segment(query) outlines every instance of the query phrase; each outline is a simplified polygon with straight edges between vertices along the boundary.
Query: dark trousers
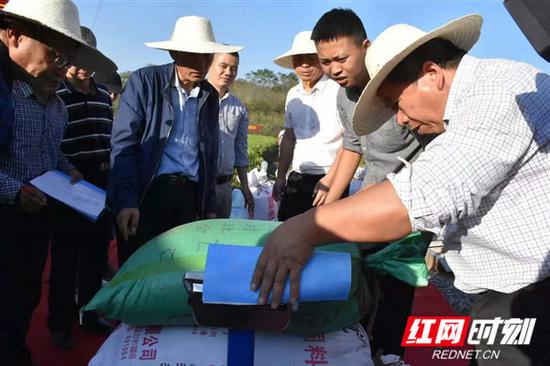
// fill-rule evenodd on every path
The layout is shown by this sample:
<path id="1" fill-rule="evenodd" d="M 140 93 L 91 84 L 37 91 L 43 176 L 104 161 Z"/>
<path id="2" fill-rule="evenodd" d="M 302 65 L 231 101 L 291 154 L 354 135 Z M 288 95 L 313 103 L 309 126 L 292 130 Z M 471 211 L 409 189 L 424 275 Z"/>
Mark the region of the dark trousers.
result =
<path id="1" fill-rule="evenodd" d="M 278 212 L 278 220 L 283 221 L 305 212 L 313 207 L 313 194 L 315 186 L 319 180 L 323 178 L 325 174 L 318 175 L 304 174 L 293 171 L 289 175 Z M 342 196 L 345 197 L 349 195 L 349 186 Z"/>
<path id="2" fill-rule="evenodd" d="M 411 312 L 415 291 L 415 287 L 408 284 L 389 275 L 383 275 L 373 274 L 367 278 L 370 284 L 377 287 L 373 293 L 377 293 L 377 301 L 374 319 L 372 319 L 372 324 L 369 324 L 369 318 L 363 319 L 361 322 L 365 329 L 371 330 L 371 334 L 369 334 L 372 338 L 371 346 L 374 354 L 379 350 L 384 354 L 393 354 L 403 356 L 405 351 L 401 346 L 401 342 L 407 321 L 408 317 Z"/>
<path id="3" fill-rule="evenodd" d="M 41 293 L 41 281 L 48 250 L 49 230 L 48 210 L 44 209 L 37 214 L 26 214 L 19 211 L 16 207 L 0 205 L 0 349 L 2 353 L 1 360 L 9 365 L 16 365 L 23 364 L 23 360 L 28 359 L 29 353 L 25 341 L 33 311 L 38 304 Z"/>
<path id="4" fill-rule="evenodd" d="M 111 217 L 106 211 L 96 223 L 91 222 L 81 215 L 61 203 L 56 203 L 55 210 L 56 224 L 52 233 L 51 252 L 51 267 L 49 281 L 49 313 L 48 324 L 51 331 L 71 329 L 78 314 L 78 309 L 87 304 L 100 289 L 108 250 L 108 246 L 113 237 L 113 231 Z M 75 301 L 75 289 L 76 285 L 78 289 L 78 302 Z M 87 314 L 87 317 L 96 317 L 91 314 Z"/>
<path id="5" fill-rule="evenodd" d="M 117 230 L 118 256 L 120 266 L 142 245 L 151 239 L 174 227 L 197 220 L 199 215 L 198 204 L 198 188 L 196 183 L 187 179 L 185 176 L 171 174 L 169 175 L 162 175 L 154 179 L 151 185 L 145 195 L 140 207 L 140 218 L 137 230 L 137 235 L 124 242 Z"/>
<path id="6" fill-rule="evenodd" d="M 111 215 L 106 210 L 95 224 L 77 212 L 61 203 L 50 198 L 54 221 L 52 226 L 51 257 L 51 266 L 49 282 L 49 314 L 48 323 L 50 330 L 57 331 L 71 328 L 78 314 L 78 309 L 87 304 L 100 289 L 108 255 L 108 245 L 114 236 Z M 108 170 L 102 169 L 100 163 L 73 162 L 83 175 L 86 180 L 105 190 L 108 176 Z M 85 320 L 91 320 L 97 316 L 94 314 L 86 314 Z M 75 302 L 75 289 L 76 285 L 78 289 L 78 302 Z"/>
<path id="7" fill-rule="evenodd" d="M 533 334 L 529 345 L 503 346 L 499 344 L 502 337 L 502 332 L 497 332 L 497 337 L 494 345 L 481 344 L 476 346 L 476 350 L 501 350 L 498 359 L 490 360 L 477 359 L 477 365 L 482 366 L 545 366 L 550 365 L 550 277 L 541 282 L 533 284 L 509 294 L 492 291 L 488 291 L 480 295 L 475 301 L 470 316 L 474 319 L 492 319 L 499 317 L 503 319 L 516 318 L 536 318 Z"/>
<path id="8" fill-rule="evenodd" d="M 401 346 L 401 342 L 408 318 L 411 313 L 416 288 L 390 275 L 366 272 L 367 282 L 371 288 L 375 303 L 373 306 L 374 312 L 361 321 L 362 325 L 371 332 L 373 354 L 377 352 L 382 352 L 382 354 L 392 354 L 404 356 L 405 349 Z M 384 243 L 363 248 L 362 255 L 367 256 L 376 252 L 385 247 Z M 422 254 L 425 255 L 428 246 L 432 239 L 433 234 L 428 232 L 424 232 L 422 238 L 425 248 Z"/>

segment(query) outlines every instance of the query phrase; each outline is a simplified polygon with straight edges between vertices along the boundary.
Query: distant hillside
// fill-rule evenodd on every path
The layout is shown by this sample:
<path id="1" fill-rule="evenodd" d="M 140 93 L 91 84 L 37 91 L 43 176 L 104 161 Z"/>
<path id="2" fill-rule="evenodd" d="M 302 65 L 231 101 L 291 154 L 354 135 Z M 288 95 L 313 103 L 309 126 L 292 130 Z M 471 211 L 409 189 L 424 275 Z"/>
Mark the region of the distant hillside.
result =
<path id="1" fill-rule="evenodd" d="M 261 87 L 250 82 L 238 79 L 233 85 L 230 90 L 236 96 L 245 104 L 249 111 L 250 124 L 262 125 L 261 134 L 269 136 L 277 136 L 280 130 L 282 130 L 284 125 L 284 109 L 286 96 L 286 92 L 278 88 Z"/>

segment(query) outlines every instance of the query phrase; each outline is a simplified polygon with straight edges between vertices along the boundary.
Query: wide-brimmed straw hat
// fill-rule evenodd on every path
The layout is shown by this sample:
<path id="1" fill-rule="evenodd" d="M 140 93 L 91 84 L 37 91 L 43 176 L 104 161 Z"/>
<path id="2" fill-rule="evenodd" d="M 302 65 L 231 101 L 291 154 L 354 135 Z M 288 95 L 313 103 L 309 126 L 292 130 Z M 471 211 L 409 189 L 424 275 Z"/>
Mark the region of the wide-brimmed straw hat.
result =
<path id="1" fill-rule="evenodd" d="M 378 129 L 395 114 L 395 111 L 385 105 L 377 95 L 378 88 L 397 65 L 417 48 L 433 39 L 439 38 L 447 40 L 463 50 L 468 51 L 472 48 L 479 38 L 482 24 L 482 17 L 476 14 L 471 14 L 452 21 L 430 32 L 425 32 L 413 26 L 405 24 L 399 24 L 389 27 L 378 36 L 367 50 L 365 61 L 367 69 L 371 78 L 360 96 L 353 115 L 353 128 L 358 135 L 366 135 Z"/>
<path id="2" fill-rule="evenodd" d="M 292 61 L 292 57 L 296 55 L 315 54 L 317 53 L 314 41 L 311 38 L 311 31 L 302 31 L 297 34 L 294 39 L 291 49 L 283 54 L 277 57 L 273 60 L 276 65 L 286 68 L 294 69 Z"/>
<path id="3" fill-rule="evenodd" d="M 95 48 L 88 45 L 82 38 L 80 27 L 79 13 L 75 4 L 69 0 L 10 0 L 0 12 L 0 20 L 7 20 L 14 19 L 37 26 L 45 28 L 63 37 L 74 49 L 69 56 L 72 64 L 91 70 L 98 71 L 116 71 L 116 65 L 107 57 Z"/>
<path id="4" fill-rule="evenodd" d="M 144 43 L 148 47 L 170 51 L 176 51 L 194 53 L 229 53 L 236 52 L 242 49 L 242 46 L 228 45 L 216 42 L 211 22 L 207 18 L 196 16 L 185 16 L 178 19 L 176 23 L 170 40 L 165 41 Z"/>

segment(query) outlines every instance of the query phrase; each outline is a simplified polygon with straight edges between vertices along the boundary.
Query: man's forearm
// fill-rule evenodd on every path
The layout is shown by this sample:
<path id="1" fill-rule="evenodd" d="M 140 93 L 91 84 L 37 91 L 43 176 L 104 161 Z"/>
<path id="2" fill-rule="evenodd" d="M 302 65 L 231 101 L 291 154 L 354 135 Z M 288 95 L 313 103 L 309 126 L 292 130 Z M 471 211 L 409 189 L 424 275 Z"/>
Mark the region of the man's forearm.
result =
<path id="1" fill-rule="evenodd" d="M 278 168 L 277 177 L 280 178 L 286 177 L 286 175 L 291 164 L 293 158 L 293 154 L 295 145 L 295 139 L 292 133 L 286 131 L 281 142 L 280 151 L 279 164 Z"/>
<path id="2" fill-rule="evenodd" d="M 327 198 L 327 203 L 333 202 L 341 198 L 342 195 L 348 186 L 361 160 L 361 154 L 343 148 L 339 155 L 338 164 Z"/>
<path id="3" fill-rule="evenodd" d="M 248 167 L 236 167 L 237 173 L 240 183 L 241 187 L 248 187 L 247 171 Z"/>
<path id="4" fill-rule="evenodd" d="M 354 195 L 331 204 L 318 207 L 287 221 L 292 221 L 292 225 L 307 242 L 313 245 L 320 245 L 342 241 L 346 242 L 369 243 L 375 243 L 396 240 L 405 236 L 411 232 L 411 227 L 408 213 L 389 180 L 370 187 Z"/>

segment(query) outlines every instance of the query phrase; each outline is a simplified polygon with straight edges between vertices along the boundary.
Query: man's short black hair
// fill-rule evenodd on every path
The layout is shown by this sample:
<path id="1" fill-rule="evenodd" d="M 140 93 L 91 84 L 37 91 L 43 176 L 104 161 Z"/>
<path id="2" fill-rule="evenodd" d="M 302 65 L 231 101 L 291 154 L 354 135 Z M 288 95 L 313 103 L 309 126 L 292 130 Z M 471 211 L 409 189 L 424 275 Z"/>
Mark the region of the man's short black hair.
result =
<path id="1" fill-rule="evenodd" d="M 335 40 L 340 37 L 352 37 L 359 46 L 367 37 L 367 35 L 362 22 L 358 16 L 351 9 L 335 8 L 325 13 L 317 22 L 312 32 L 311 38 L 316 44 L 322 41 L 328 41 Z"/>
<path id="2" fill-rule="evenodd" d="M 391 73 L 387 76 L 386 81 L 393 83 L 407 83 L 414 82 L 420 77 L 424 63 L 428 61 L 432 61 L 444 69 L 453 69 L 457 67 L 466 51 L 458 47 L 448 40 L 436 38 L 431 40 L 417 48 L 394 68 Z"/>

